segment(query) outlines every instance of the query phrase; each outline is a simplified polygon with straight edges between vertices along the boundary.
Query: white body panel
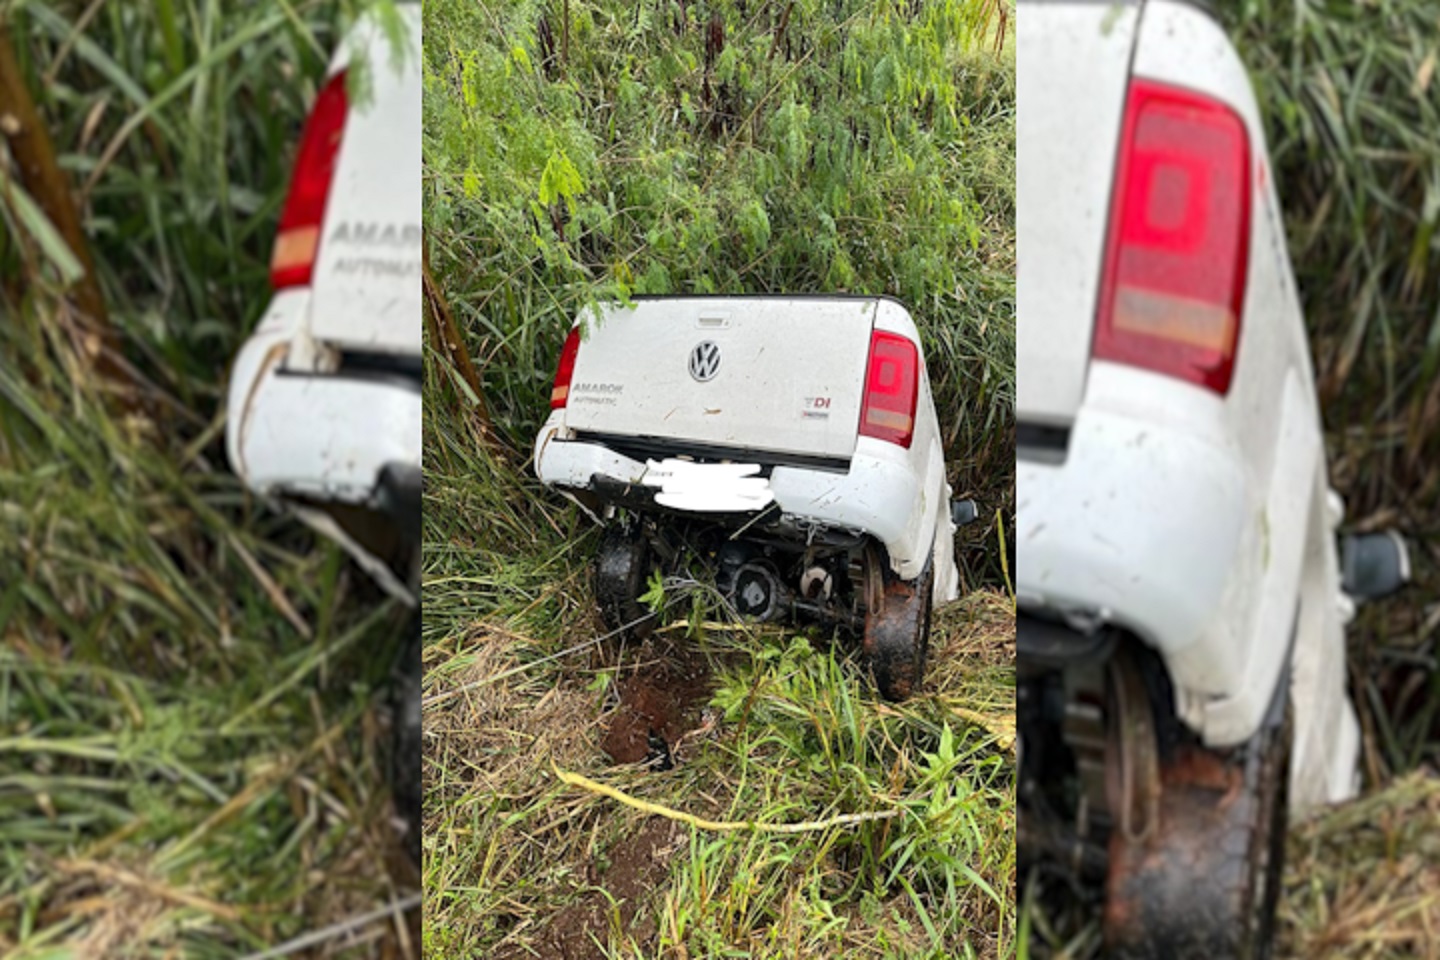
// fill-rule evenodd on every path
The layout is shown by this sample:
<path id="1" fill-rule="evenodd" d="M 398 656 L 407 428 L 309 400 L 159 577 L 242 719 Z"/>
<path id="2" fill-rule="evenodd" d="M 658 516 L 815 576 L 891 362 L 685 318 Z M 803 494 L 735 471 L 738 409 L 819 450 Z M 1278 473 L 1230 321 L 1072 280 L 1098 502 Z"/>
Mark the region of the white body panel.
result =
<path id="1" fill-rule="evenodd" d="M 1017 268 L 1020 279 L 1017 290 L 1017 406 L 1021 419 L 1048 424 L 1069 424 L 1079 406 L 1085 382 L 1108 212 L 1115 150 L 1119 136 L 1131 51 L 1139 20 L 1139 3 L 1028 4 L 1018 21 L 1025 36 L 1017 66 Z"/>
<path id="2" fill-rule="evenodd" d="M 1026 394 L 1027 383 L 1083 383 L 1063 462 L 1020 461 L 1017 466 L 1017 586 L 1022 604 L 1083 611 L 1126 627 L 1160 652 L 1175 683 L 1180 717 L 1214 747 L 1238 744 L 1256 733 L 1284 670 L 1289 650 L 1296 735 L 1291 798 L 1295 807 L 1346 798 L 1355 791 L 1358 729 L 1345 689 L 1343 613 L 1349 606 L 1340 589 L 1321 429 L 1306 339 L 1258 112 L 1245 70 L 1218 24 L 1192 6 L 1167 0 L 1147 0 L 1133 55 L 1133 75 L 1186 87 L 1223 100 L 1241 115 L 1249 132 L 1253 158 L 1251 238 L 1238 358 L 1230 392 L 1225 397 L 1171 378 L 1059 351 L 1022 354 L 1020 420 L 1063 421 L 1063 390 Z M 1027 185 L 1021 184 L 1020 251 L 1063 242 L 1088 252 L 1098 282 L 1104 231 L 1025 214 Z M 1094 327 L 1094 285 L 1086 312 L 1026 312 L 1026 304 L 1063 302 L 1065 291 L 1021 301 L 1020 329 L 1037 342 Z M 1037 25 L 1047 4 L 1027 6 L 1020 18 L 1028 58 Z M 1021 289 L 1074 278 L 1026 266 Z M 1021 124 L 1020 156 L 1028 157 L 1042 131 Z M 1114 104 L 1070 104 L 1110 116 Z M 1032 108 L 1021 86 L 1020 117 Z M 1114 168 L 1102 176 L 1107 198 Z"/>
<path id="3" fill-rule="evenodd" d="M 610 308 L 604 317 L 588 324 L 571 384 L 567 425 L 575 430 L 658 437 L 777 452 L 848 458 L 855 445 L 861 395 L 854 385 L 863 381 L 875 315 L 878 308 L 900 309 L 888 301 L 841 299 L 831 300 L 668 298 L 637 301 L 632 309 Z M 689 354 L 701 341 L 715 344 L 720 358 L 714 378 L 699 383 L 688 373 Z"/>
<path id="4" fill-rule="evenodd" d="M 274 296 L 259 326 L 237 355 L 229 386 L 227 448 L 232 466 L 253 490 L 268 495 L 298 494 L 355 504 L 371 499 L 380 469 L 388 463 L 420 465 L 421 429 L 419 385 L 400 378 L 349 375 L 340 365 L 343 350 L 419 358 L 421 308 L 419 207 L 420 5 L 403 3 L 397 7 L 409 31 L 401 68 L 396 69 L 394 48 L 370 19 L 363 19 L 344 41 L 328 71 L 333 76 L 363 50 L 370 82 L 370 96 L 350 105 L 328 201 L 318 258 L 311 286 L 285 289 Z M 370 259 L 358 268 L 346 258 Z"/>
<path id="5" fill-rule="evenodd" d="M 686 332 L 679 346 L 662 353 L 690 381 L 685 358 L 697 341 L 716 337 L 693 326 L 698 303 L 711 313 L 729 312 L 734 329 L 749 329 L 750 317 L 772 317 L 778 308 L 800 318 L 811 310 L 824 319 L 851 316 L 864 347 L 847 383 L 832 374 L 833 409 L 847 409 L 848 434 L 835 446 L 845 448 L 849 462 L 844 472 L 796 465 L 774 465 L 764 490 L 785 515 L 802 522 L 868 533 L 886 546 L 892 568 L 901 579 L 914 580 L 933 557 L 935 603 L 954 599 L 959 588 L 949 506 L 951 491 L 945 476 L 939 429 L 922 356 L 914 435 L 909 449 L 856 434 L 871 327 L 901 334 L 919 343 L 918 333 L 908 313 L 894 301 L 827 298 L 795 299 L 727 298 L 677 301 L 676 327 Z M 534 457 L 537 474 L 546 485 L 583 490 L 597 477 L 645 485 L 648 466 L 599 442 L 578 440 L 574 421 L 589 425 L 595 421 L 571 400 L 565 409 L 553 411 L 537 438 Z M 601 326 L 607 363 L 626 365 L 657 377 L 648 338 L 654 335 L 659 320 L 635 321 L 635 310 L 608 314 Z M 760 442 L 749 447 L 780 453 L 814 452 L 814 445 L 792 452 L 765 441 L 768 419 L 753 423 L 748 413 L 714 416 L 721 429 L 694 437 L 674 437 L 676 443 L 742 435 Z M 676 403 L 696 403 L 678 395 L 672 404 L 633 404 L 626 421 L 608 420 L 609 432 L 648 437 L 665 436 L 664 418 Z M 750 349 L 786 350 L 789 362 L 773 369 L 790 371 L 775 389 L 788 397 L 792 383 L 817 379 L 795 344 L 751 340 Z M 727 508 L 753 478 L 750 472 L 726 465 L 713 468 L 716 500 Z M 580 344 L 572 386 L 589 375 L 592 383 L 612 374 L 585 356 L 598 335 Z M 646 301 L 648 311 L 663 311 L 671 300 Z M 708 505 L 695 501 L 688 508 L 705 513 Z M 690 382 L 696 394 L 709 384 Z M 623 378 L 625 390 L 639 380 Z M 734 489 L 720 489 L 733 477 Z"/>
<path id="6" fill-rule="evenodd" d="M 303 335 L 303 324 L 311 303 L 311 293 L 302 287 L 276 294 L 261 325 L 243 347 L 232 370 L 227 443 L 231 466 L 256 492 L 307 496 L 350 503 L 365 503 L 371 498 L 380 470 L 389 463 L 420 464 L 421 454 L 421 400 L 419 387 L 284 368 L 296 337 Z"/>
<path id="7" fill-rule="evenodd" d="M 418 353 L 420 348 L 421 284 L 421 28 L 419 3 L 397 6 L 408 31 L 399 70 L 395 69 L 396 52 L 373 19 L 363 19 L 346 38 L 345 47 L 332 66 L 332 72 L 362 52 L 371 89 L 369 95 L 351 104 L 325 216 L 313 283 L 315 297 L 310 318 L 311 334 L 316 340 L 352 348 L 385 352 Z"/>

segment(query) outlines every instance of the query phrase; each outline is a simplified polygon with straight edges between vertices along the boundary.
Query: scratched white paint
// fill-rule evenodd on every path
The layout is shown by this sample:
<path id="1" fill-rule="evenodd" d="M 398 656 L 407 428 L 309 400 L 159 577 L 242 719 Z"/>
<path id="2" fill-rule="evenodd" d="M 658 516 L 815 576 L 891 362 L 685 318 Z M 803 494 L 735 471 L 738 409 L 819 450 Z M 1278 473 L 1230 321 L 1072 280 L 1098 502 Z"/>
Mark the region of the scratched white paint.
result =
<path id="1" fill-rule="evenodd" d="M 421 464 L 421 403 L 418 384 L 335 375 L 340 350 L 360 350 L 418 358 L 420 349 L 421 285 L 420 280 L 420 5 L 400 4 L 397 8 L 408 27 L 410 47 L 398 72 L 392 64 L 392 49 L 370 18 L 362 18 L 330 63 L 328 76 L 344 68 L 362 50 L 372 79 L 369 98 L 351 105 L 327 208 L 312 286 L 291 288 L 275 294 L 254 334 L 245 342 L 232 368 L 228 396 L 227 449 L 232 467 L 253 491 L 269 496 L 303 496 L 360 505 L 372 501 L 380 471 L 386 464 Z M 304 520 L 342 543 L 388 590 L 413 601 L 406 587 L 317 510 L 298 510 Z"/>

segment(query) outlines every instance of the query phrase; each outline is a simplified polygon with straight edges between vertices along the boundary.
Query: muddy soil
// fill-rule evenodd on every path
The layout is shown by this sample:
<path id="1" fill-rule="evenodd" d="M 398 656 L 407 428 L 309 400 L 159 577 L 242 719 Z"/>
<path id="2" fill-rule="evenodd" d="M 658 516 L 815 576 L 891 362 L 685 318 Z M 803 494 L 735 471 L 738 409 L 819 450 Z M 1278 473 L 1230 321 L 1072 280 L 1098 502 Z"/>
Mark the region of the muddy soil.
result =
<path id="1" fill-rule="evenodd" d="M 672 859 L 684 849 L 689 834 L 681 824 L 653 816 L 637 831 L 625 836 L 586 865 L 583 884 L 588 888 L 579 900 L 545 920 L 541 929 L 525 946 L 518 945 L 499 951 L 496 960 L 604 960 L 606 954 L 598 944 L 607 944 L 618 914 L 618 929 L 642 948 L 658 933 L 652 911 L 641 912 L 653 890 L 665 882 Z M 675 762 L 671 751 L 687 736 L 702 726 L 702 713 L 714 687 L 706 657 L 694 651 L 672 652 L 629 673 L 617 683 L 618 705 L 611 714 L 602 743 L 605 753 L 617 764 L 648 762 L 656 769 L 667 769 Z"/>
<path id="2" fill-rule="evenodd" d="M 656 921 L 650 912 L 637 922 L 640 910 L 651 891 L 666 880 L 671 859 L 685 847 L 688 835 L 682 824 L 654 816 L 637 832 L 625 837 L 605 852 L 601 862 L 593 862 L 587 867 L 586 883 L 592 887 L 581 899 L 553 916 L 540 936 L 532 944 L 535 954 L 521 946 L 500 952 L 499 960 L 529 960 L 537 956 L 550 960 L 605 960 L 607 955 L 601 945 L 607 943 L 618 913 L 618 928 L 630 940 L 643 948 L 657 933 Z"/>
<path id="3" fill-rule="evenodd" d="M 657 769 L 668 769 L 673 765 L 672 750 L 683 736 L 701 725 L 701 710 L 712 692 L 712 679 L 704 657 L 697 653 L 668 659 L 646 666 L 620 681 L 618 688 L 620 704 L 611 719 L 602 743 L 605 752 L 615 763 L 626 764 L 648 761 Z"/>

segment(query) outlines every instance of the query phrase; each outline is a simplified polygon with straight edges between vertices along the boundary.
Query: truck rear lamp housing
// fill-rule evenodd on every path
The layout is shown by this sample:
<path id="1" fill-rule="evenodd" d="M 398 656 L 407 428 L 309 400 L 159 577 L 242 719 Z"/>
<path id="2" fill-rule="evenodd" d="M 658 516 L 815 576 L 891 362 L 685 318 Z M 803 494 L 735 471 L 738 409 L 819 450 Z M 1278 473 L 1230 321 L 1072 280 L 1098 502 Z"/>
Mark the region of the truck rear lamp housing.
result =
<path id="1" fill-rule="evenodd" d="M 1224 395 L 1230 387 L 1239 337 L 1246 280 L 1250 225 L 1250 143 L 1244 120 L 1226 104 L 1194 92 L 1138 78 L 1130 84 L 1113 191 L 1092 356 L 1182 379 Z"/>
<path id="2" fill-rule="evenodd" d="M 917 346 L 908 337 L 882 330 L 872 332 L 860 420 L 859 435 L 877 439 L 909 449 L 913 438 L 919 379 L 919 358 Z"/>
<path id="3" fill-rule="evenodd" d="M 564 342 L 558 363 L 549 405 L 552 410 L 566 408 L 568 400 L 570 385 L 573 375 L 580 339 L 580 330 L 578 325 L 571 328 Z"/>
<path id="4" fill-rule="evenodd" d="M 306 123 L 272 253 L 271 283 L 274 290 L 308 285 L 311 281 L 320 243 L 320 234 L 348 114 L 346 87 L 347 71 L 341 70 L 330 78 L 321 89 Z"/>

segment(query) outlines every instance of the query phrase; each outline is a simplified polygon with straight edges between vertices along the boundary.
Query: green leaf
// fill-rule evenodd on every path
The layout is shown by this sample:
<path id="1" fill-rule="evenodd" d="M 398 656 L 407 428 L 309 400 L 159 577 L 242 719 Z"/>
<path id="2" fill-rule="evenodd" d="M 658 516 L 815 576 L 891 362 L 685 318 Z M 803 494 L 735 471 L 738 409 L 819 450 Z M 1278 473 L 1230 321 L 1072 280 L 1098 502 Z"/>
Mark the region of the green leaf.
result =
<path id="1" fill-rule="evenodd" d="M 68 286 L 84 276 L 84 269 L 78 258 L 65 242 L 56 228 L 40 207 L 20 185 L 11 179 L 0 168 L 0 185 L 7 210 L 13 210 L 19 226 L 35 241 L 45 258 L 56 271 L 63 285 Z"/>
<path id="2" fill-rule="evenodd" d="M 562 149 L 552 152 L 542 173 L 539 185 L 539 197 L 542 204 L 548 206 L 558 199 L 564 199 L 572 216 L 575 211 L 574 198 L 584 192 L 585 187 L 579 172 Z"/>
<path id="3" fill-rule="evenodd" d="M 663 578 L 659 570 L 653 570 L 648 581 L 648 589 L 639 599 L 641 603 L 645 605 L 653 612 L 658 613 L 665 604 L 665 591 Z"/>

